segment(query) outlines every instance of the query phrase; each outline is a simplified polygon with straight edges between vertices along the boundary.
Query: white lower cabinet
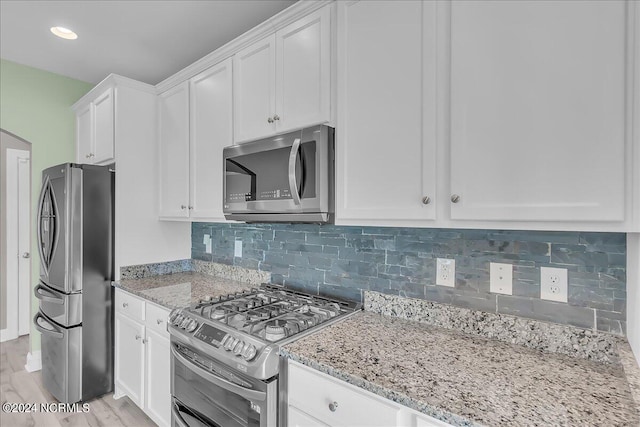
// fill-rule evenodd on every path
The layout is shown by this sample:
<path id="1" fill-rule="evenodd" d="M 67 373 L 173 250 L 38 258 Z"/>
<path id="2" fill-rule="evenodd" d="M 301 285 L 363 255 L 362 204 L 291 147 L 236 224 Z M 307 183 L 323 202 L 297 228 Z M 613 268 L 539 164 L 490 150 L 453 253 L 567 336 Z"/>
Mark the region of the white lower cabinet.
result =
<path id="1" fill-rule="evenodd" d="M 403 426 L 410 427 L 444 427 L 449 425 L 367 391 L 354 386 L 296 362 L 288 361 L 288 402 L 287 425 L 291 427 L 325 426 L 336 427 L 342 426 L 347 427 Z"/>
<path id="2" fill-rule="evenodd" d="M 155 422 L 160 426 L 167 426 L 171 425 L 170 370 L 170 342 L 166 326 L 169 310 L 117 289 L 116 293 L 115 322 L 115 398 L 126 395 L 143 410 Z"/>

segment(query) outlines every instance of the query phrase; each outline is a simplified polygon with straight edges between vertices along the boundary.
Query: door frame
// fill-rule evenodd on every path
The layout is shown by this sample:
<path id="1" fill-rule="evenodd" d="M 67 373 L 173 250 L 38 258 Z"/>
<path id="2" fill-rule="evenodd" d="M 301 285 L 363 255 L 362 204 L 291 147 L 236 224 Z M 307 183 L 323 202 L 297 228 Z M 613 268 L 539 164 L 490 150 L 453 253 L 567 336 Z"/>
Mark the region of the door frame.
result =
<path id="1" fill-rule="evenodd" d="M 4 213 L 6 220 L 6 303 L 6 328 L 0 331 L 0 342 L 14 339 L 21 335 L 29 334 L 30 330 L 31 298 L 30 299 L 31 267 L 31 166 L 30 152 L 26 150 L 6 148 L 6 159 L 2 167 L 6 167 L 6 204 Z M 28 254 L 27 258 L 21 255 Z"/>

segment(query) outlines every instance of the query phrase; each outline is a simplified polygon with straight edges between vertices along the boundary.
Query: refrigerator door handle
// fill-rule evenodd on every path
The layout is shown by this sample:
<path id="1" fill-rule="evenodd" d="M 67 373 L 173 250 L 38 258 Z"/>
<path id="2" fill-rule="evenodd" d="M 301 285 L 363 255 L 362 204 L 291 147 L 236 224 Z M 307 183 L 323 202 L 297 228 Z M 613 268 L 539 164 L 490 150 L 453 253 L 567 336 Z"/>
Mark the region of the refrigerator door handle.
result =
<path id="1" fill-rule="evenodd" d="M 60 296 L 55 292 L 51 290 L 46 288 L 39 283 L 34 289 L 34 293 L 36 297 L 40 300 L 56 304 L 64 305 L 64 298 Z"/>
<path id="2" fill-rule="evenodd" d="M 44 252 L 43 243 L 44 243 L 42 233 L 42 210 L 46 191 L 48 191 L 48 185 L 49 181 L 48 177 L 47 177 L 41 188 L 38 204 L 37 211 L 37 225 L 38 251 L 40 258 L 41 263 L 44 264 L 45 269 L 48 270 L 48 266 L 46 265 L 46 261 Z"/>
<path id="3" fill-rule="evenodd" d="M 40 333 L 51 335 L 56 338 L 61 339 L 65 336 L 62 331 L 42 316 L 42 314 L 38 312 L 34 317 L 33 322 L 34 320 L 34 325 L 38 331 L 42 332 Z M 43 324 L 47 326 L 43 326 Z"/>

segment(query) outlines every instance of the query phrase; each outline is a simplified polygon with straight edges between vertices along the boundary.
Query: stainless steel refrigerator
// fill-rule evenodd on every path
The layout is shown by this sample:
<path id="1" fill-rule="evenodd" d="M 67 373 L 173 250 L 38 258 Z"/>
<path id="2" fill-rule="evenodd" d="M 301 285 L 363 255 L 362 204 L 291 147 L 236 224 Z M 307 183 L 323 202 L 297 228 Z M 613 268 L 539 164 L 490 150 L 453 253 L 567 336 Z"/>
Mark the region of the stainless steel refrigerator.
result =
<path id="1" fill-rule="evenodd" d="M 42 376 L 45 387 L 59 402 L 72 403 L 88 400 L 111 391 L 113 387 L 113 292 L 111 284 L 113 277 L 114 173 L 109 167 L 66 163 L 44 170 L 37 217 L 38 245 L 41 264 L 39 284 L 33 289 L 39 301 L 39 310 L 33 319 L 36 329 L 42 333 Z"/>

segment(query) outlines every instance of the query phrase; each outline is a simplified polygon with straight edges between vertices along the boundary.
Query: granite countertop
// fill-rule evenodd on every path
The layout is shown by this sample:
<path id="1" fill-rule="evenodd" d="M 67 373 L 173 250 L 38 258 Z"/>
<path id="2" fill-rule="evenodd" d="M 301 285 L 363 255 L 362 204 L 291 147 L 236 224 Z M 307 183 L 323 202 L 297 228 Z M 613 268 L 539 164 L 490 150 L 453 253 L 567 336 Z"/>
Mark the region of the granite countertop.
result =
<path id="1" fill-rule="evenodd" d="M 113 283 L 114 286 L 168 308 L 185 308 L 207 296 L 217 297 L 246 290 L 256 286 L 248 283 L 221 277 L 195 272 L 178 273 L 161 275 L 142 278 L 122 279 Z"/>
<path id="2" fill-rule="evenodd" d="M 546 353 L 535 349 L 404 319 L 370 312 L 360 312 L 347 319 L 287 345 L 281 351 L 283 355 L 352 384 L 454 425 L 522 426 L 531 425 L 582 425 L 640 426 L 637 408 L 623 363 L 603 363 L 556 353 Z"/>

